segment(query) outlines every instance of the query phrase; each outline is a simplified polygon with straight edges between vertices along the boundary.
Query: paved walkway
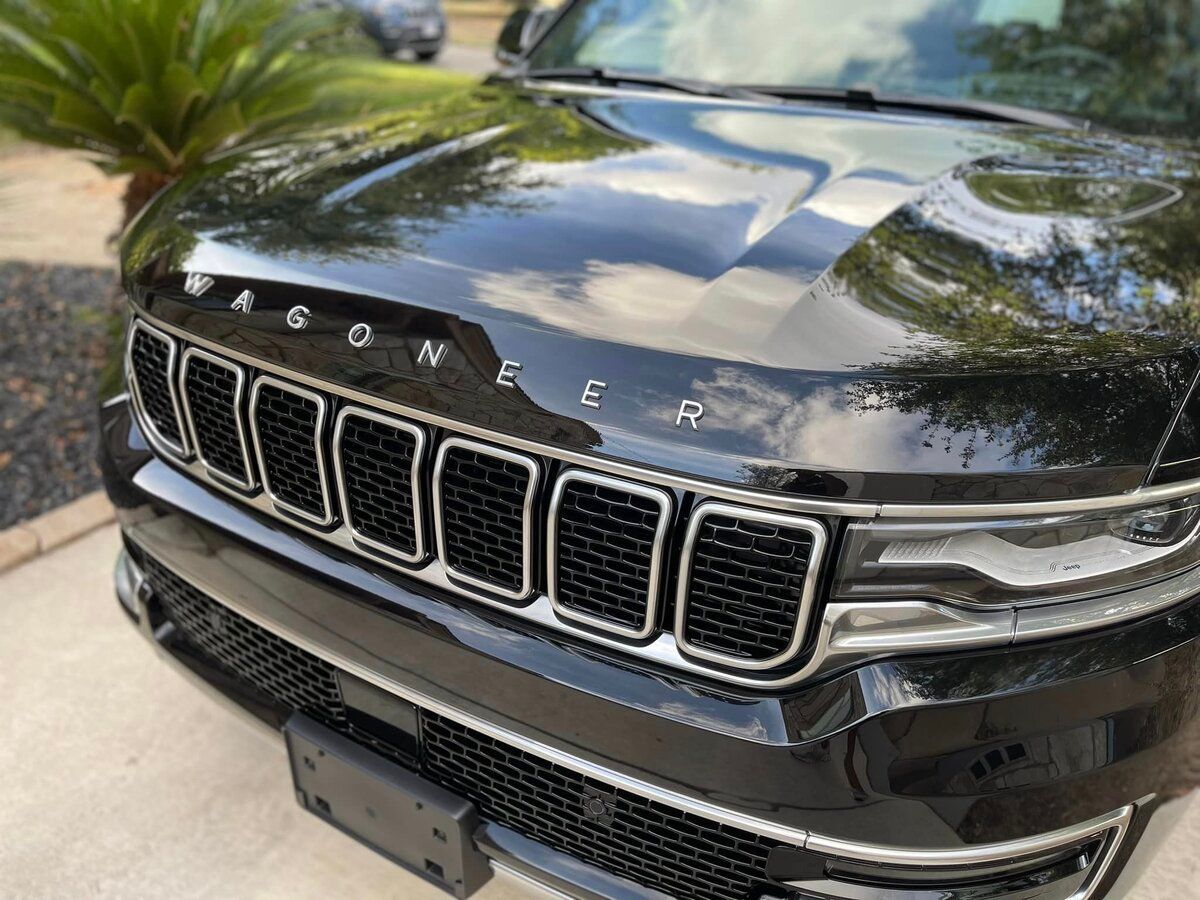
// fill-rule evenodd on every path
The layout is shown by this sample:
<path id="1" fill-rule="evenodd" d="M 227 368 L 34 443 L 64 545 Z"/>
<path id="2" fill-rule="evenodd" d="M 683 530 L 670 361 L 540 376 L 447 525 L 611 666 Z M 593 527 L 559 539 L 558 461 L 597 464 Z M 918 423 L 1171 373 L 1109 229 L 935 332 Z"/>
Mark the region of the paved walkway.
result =
<path id="1" fill-rule="evenodd" d="M 443 50 L 434 64 L 439 68 L 482 76 L 490 73 L 496 69 L 497 65 L 492 50 L 488 48 L 457 44 L 449 44 Z"/>
<path id="2" fill-rule="evenodd" d="M 300 810 L 294 801 L 283 750 L 165 667 L 117 609 L 109 582 L 119 542 L 116 526 L 108 526 L 0 577 L 0 689 L 6 715 L 0 738 L 4 799 L 0 807 L 0 894 L 26 898 L 90 896 L 129 898 L 340 897 L 434 900 L 445 896 Z M 1200 805 L 1194 803 L 1171 848 L 1129 900 L 1182 900 L 1199 894 Z M 513 900 L 537 895 L 511 881 L 496 879 L 477 896 L 482 900 Z"/>
<path id="3" fill-rule="evenodd" d="M 108 178 L 93 164 L 70 152 L 27 143 L 17 143 L 0 151 L 0 260 L 116 269 L 115 250 L 108 244 L 121 225 L 121 199 L 125 178 Z"/>

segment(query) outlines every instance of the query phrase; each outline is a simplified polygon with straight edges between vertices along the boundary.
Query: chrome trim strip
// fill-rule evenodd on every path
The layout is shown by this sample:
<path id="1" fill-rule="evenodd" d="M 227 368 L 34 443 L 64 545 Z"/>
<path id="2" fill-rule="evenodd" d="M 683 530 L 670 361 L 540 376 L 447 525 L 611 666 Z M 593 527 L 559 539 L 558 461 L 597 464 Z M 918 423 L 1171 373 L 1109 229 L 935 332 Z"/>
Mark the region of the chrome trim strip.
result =
<path id="1" fill-rule="evenodd" d="M 171 562 L 155 557 L 159 563 L 213 599 L 268 631 L 332 665 L 399 698 L 538 757 L 543 760 L 680 811 L 812 851 L 867 862 L 898 865 L 948 867 L 1002 862 L 1074 844 L 1111 828 L 1126 831 L 1135 807 L 1129 806 L 1080 824 L 1013 841 L 943 849 L 911 849 L 855 842 L 828 837 L 719 806 L 711 802 L 663 788 L 578 757 L 461 710 L 385 676 L 337 652 L 329 650 L 295 630 L 275 622 L 236 599 L 221 595 L 203 580 L 179 571 Z M 126 535 L 148 553 L 135 534 Z M 1105 858 L 1111 859 L 1115 844 Z"/>
<path id="2" fill-rule="evenodd" d="M 188 432 L 181 413 L 176 380 L 178 348 L 176 337 L 151 325 L 136 316 L 128 329 L 125 358 L 127 382 L 131 385 L 135 406 L 141 415 L 146 435 L 152 447 L 181 460 L 189 458 Z M 167 370 L 165 374 L 172 406 L 183 444 L 178 444 L 161 434 L 151 417 L 146 413 L 140 386 L 132 359 L 132 352 L 135 335 L 140 329 L 152 338 L 166 344 L 168 348 Z"/>
<path id="3" fill-rule="evenodd" d="M 672 499 L 668 493 L 660 489 L 583 470 L 569 470 L 560 475 L 554 487 L 547 522 L 546 552 L 548 599 L 552 607 L 560 616 L 606 631 L 636 640 L 644 640 L 658 629 L 658 612 L 665 568 L 664 564 L 667 539 L 672 521 Z M 649 571 L 649 590 L 646 600 L 646 624 L 640 629 L 627 627 L 564 605 L 558 598 L 558 539 L 560 507 L 566 487 L 573 482 L 581 482 L 601 486 L 646 498 L 658 504 L 660 512 L 652 547 Z"/>
<path id="4" fill-rule="evenodd" d="M 213 477 L 221 479 L 243 490 L 250 491 L 257 487 L 250 451 L 246 436 L 245 415 L 242 404 L 245 388 L 246 376 L 242 367 L 209 352 L 196 347 L 188 347 L 181 358 L 178 376 L 178 388 L 185 420 L 196 458 Z M 187 386 L 187 374 L 189 362 L 195 358 L 200 358 L 235 374 L 235 384 L 233 411 L 237 428 L 237 435 L 242 454 L 244 480 L 240 482 L 235 478 L 211 465 L 205 457 L 193 416 Z"/>
<path id="5" fill-rule="evenodd" d="M 255 380 L 251 391 L 250 410 L 250 424 L 256 452 L 261 480 L 265 493 L 276 508 L 289 514 L 320 526 L 329 526 L 334 520 L 323 442 L 327 412 L 327 402 L 322 395 L 272 376 L 260 375 Z M 310 512 L 294 506 L 279 498 L 271 488 L 258 422 L 258 405 L 262 387 L 268 385 L 312 402 L 318 407 L 313 437 L 315 450 L 315 458 L 322 498 L 324 516 L 315 516 Z"/>
<path id="6" fill-rule="evenodd" d="M 706 502 L 697 506 L 691 513 L 681 553 L 678 577 L 674 634 L 676 642 L 685 653 L 710 662 L 735 668 L 756 671 L 777 667 L 793 659 L 802 650 L 815 603 L 816 588 L 828 540 L 824 526 L 816 520 L 755 510 L 720 503 Z M 787 648 L 781 653 L 765 659 L 748 660 L 692 644 L 686 638 L 687 609 L 689 602 L 693 560 L 700 529 L 705 518 L 715 515 L 806 531 L 811 535 L 813 541 L 792 637 Z"/>
<path id="7" fill-rule="evenodd" d="M 536 554 L 534 539 L 534 503 L 537 495 L 540 473 L 538 465 L 532 458 L 490 445 L 459 437 L 450 437 L 443 440 L 439 447 L 433 473 L 433 513 L 439 557 L 445 572 L 450 578 L 499 596 L 518 602 L 526 600 L 533 591 Z M 455 568 L 450 564 L 443 512 L 442 478 L 447 456 L 454 449 L 467 450 L 523 466 L 529 474 L 529 483 L 526 489 L 522 514 L 522 545 L 523 553 L 521 587 L 516 591 L 501 587 Z"/>
<path id="8" fill-rule="evenodd" d="M 428 442 L 424 429 L 412 423 L 360 407 L 347 406 L 340 411 L 335 421 L 333 440 L 333 457 L 335 476 L 342 512 L 342 520 L 355 543 L 369 549 L 409 564 L 420 564 L 427 557 L 421 482 L 421 477 Z M 410 470 L 414 524 L 415 552 L 406 554 L 359 531 L 354 524 L 345 477 L 342 447 L 345 425 L 349 418 L 367 419 L 408 434 L 414 438 L 413 461 Z"/>
<path id="9" fill-rule="evenodd" d="M 856 842 L 810 834 L 804 849 L 829 856 L 874 864 L 904 867 L 936 868 L 981 865 L 1037 855 L 1073 845 L 1113 829 L 1127 829 L 1134 807 L 1128 806 L 1075 826 L 1003 843 L 977 845 L 949 850 L 923 850 Z"/>

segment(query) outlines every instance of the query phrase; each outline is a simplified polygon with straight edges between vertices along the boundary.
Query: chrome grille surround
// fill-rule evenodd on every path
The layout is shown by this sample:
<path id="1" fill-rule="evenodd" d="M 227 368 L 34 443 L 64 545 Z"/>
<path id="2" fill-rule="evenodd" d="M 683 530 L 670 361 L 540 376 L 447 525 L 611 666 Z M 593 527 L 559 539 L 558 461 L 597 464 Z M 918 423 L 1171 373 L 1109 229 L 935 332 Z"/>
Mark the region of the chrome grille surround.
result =
<path id="1" fill-rule="evenodd" d="M 269 375 L 261 375 L 256 378 L 251 392 L 250 409 L 250 425 L 261 478 L 264 489 L 274 506 L 279 510 L 319 526 L 329 526 L 335 520 L 323 444 L 323 439 L 328 412 L 328 404 L 323 395 Z M 314 460 L 322 508 L 321 514 L 315 514 L 280 497 L 273 487 L 259 422 L 259 408 L 264 388 L 272 388 L 312 403 L 317 407 L 313 432 Z"/>
<path id="2" fill-rule="evenodd" d="M 672 520 L 673 503 L 670 495 L 664 490 L 581 469 L 571 469 L 562 473 L 555 483 L 549 511 L 546 541 L 547 593 L 550 604 L 559 615 L 605 631 L 637 640 L 647 639 L 658 627 L 658 614 L 665 571 L 665 557 Z M 564 603 L 560 597 L 559 574 L 559 540 L 560 516 L 564 495 L 569 485 L 577 481 L 642 497 L 659 505 L 659 514 L 649 563 L 648 590 L 645 607 L 645 624 L 640 628 L 633 628 L 574 608 Z"/>
<path id="3" fill-rule="evenodd" d="M 357 545 L 409 564 L 420 564 L 427 556 L 424 501 L 421 476 L 425 464 L 428 440 L 424 429 L 412 423 L 359 406 L 346 406 L 340 410 L 335 423 L 333 442 L 334 468 L 341 508 L 342 519 Z M 415 443 L 409 476 L 411 488 L 414 541 L 415 548 L 412 553 L 405 553 L 362 532 L 354 523 L 354 516 L 347 481 L 343 450 L 346 427 L 352 417 L 380 424 L 410 435 Z"/>
<path id="4" fill-rule="evenodd" d="M 179 365 L 178 388 L 184 419 L 196 458 L 209 474 L 225 481 L 240 489 L 248 491 L 255 489 L 257 485 L 255 469 L 248 442 L 243 402 L 245 395 L 246 374 L 242 367 L 197 347 L 189 347 L 184 351 Z M 240 480 L 214 465 L 206 458 L 195 420 L 189 395 L 187 378 L 190 363 L 196 359 L 201 359 L 212 365 L 225 369 L 234 374 L 235 386 L 231 412 L 236 424 L 236 434 L 240 449 L 244 477 Z"/>
<path id="5" fill-rule="evenodd" d="M 692 511 L 684 540 L 678 579 L 675 613 L 675 635 L 677 643 L 684 652 L 716 664 L 749 670 L 762 670 L 778 667 L 795 658 L 803 648 L 815 601 L 816 579 L 813 571 L 824 557 L 827 540 L 824 526 L 814 519 L 745 508 L 716 502 L 704 502 Z M 796 623 L 788 647 L 781 653 L 763 659 L 749 659 L 712 650 L 689 641 L 687 635 L 688 610 L 695 556 L 702 526 L 706 518 L 718 516 L 738 521 L 753 522 L 806 532 L 811 535 L 812 543 L 808 556 L 809 568 L 804 577 L 802 591 L 795 619 Z"/>
<path id="6" fill-rule="evenodd" d="M 262 490 L 245 494 L 212 475 L 194 459 L 181 458 L 155 444 L 135 392 L 131 390 L 133 411 L 161 461 L 260 514 L 285 521 L 290 527 L 434 588 L 501 611 L 514 618 L 689 677 L 755 689 L 780 689 L 875 659 L 899 655 L 1003 646 L 1020 639 L 1012 610 L 971 610 L 915 600 L 854 602 L 828 601 L 822 606 L 811 653 L 785 671 L 749 671 L 722 664 L 718 667 L 682 650 L 668 626 L 638 644 L 623 636 L 580 624 L 557 613 L 545 593 L 535 592 L 525 604 L 516 604 L 450 578 L 438 557 L 429 555 L 422 564 L 411 565 L 364 547 L 340 521 L 323 528 L 281 511 Z M 423 427 L 470 436 L 564 465 L 582 467 L 636 483 L 652 483 L 668 490 L 690 492 L 697 498 L 744 505 L 737 508 L 812 515 L 870 517 L 884 513 L 888 505 L 875 502 L 813 498 L 708 481 L 668 471 L 648 470 L 638 465 L 495 432 L 309 375 L 196 335 L 137 308 L 135 322 L 147 316 L 156 328 L 182 345 L 200 346 L 244 367 L 248 376 L 256 371 L 319 391 L 342 403 L 365 407 L 416 423 Z M 1178 586 L 1164 598 L 1158 586 L 1134 594 L 1117 621 L 1131 618 L 1190 596 L 1200 582 L 1200 572 L 1194 580 Z M 1082 630 L 1115 621 L 1107 607 L 1073 620 L 1065 630 Z M 826 561 L 814 558 L 814 580 Z"/>
<path id="7" fill-rule="evenodd" d="M 518 602 L 526 600 L 533 593 L 536 561 L 534 538 L 535 521 L 534 510 L 541 471 L 535 460 L 524 455 L 461 437 L 451 437 L 441 441 L 433 472 L 433 512 L 439 557 L 449 577 L 506 599 Z M 444 512 L 443 479 L 449 455 L 457 449 L 492 457 L 524 468 L 528 473 L 528 482 L 525 492 L 522 514 L 522 570 L 519 588 L 514 590 L 494 583 L 452 565 Z"/>
<path id="8" fill-rule="evenodd" d="M 151 446 L 168 456 L 180 460 L 187 459 L 190 454 L 190 447 L 187 442 L 187 429 L 183 421 L 175 375 L 177 371 L 178 346 L 175 337 L 135 317 L 128 330 L 125 359 L 126 379 L 131 388 L 131 394 L 144 431 Z M 164 376 L 181 439 L 178 443 L 162 433 L 148 412 L 143 398 L 142 387 L 133 362 L 135 342 L 139 332 L 167 346 L 167 370 Z"/>

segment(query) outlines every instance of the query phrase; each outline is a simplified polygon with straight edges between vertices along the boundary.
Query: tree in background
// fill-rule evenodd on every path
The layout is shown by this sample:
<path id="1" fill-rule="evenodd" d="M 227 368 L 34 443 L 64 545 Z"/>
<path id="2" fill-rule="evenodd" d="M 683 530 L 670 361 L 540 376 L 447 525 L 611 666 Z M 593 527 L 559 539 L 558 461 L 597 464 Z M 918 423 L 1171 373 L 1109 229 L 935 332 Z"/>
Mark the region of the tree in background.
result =
<path id="1" fill-rule="evenodd" d="M 297 134 L 317 126 L 337 126 L 444 94 L 467 83 L 461 76 L 379 60 L 355 41 L 353 23 L 341 9 L 295 4 L 293 0 L 0 0 L 0 122 L 29 140 L 86 151 L 108 174 L 131 174 L 124 198 L 126 225 L 159 189 L 236 147 Z"/>

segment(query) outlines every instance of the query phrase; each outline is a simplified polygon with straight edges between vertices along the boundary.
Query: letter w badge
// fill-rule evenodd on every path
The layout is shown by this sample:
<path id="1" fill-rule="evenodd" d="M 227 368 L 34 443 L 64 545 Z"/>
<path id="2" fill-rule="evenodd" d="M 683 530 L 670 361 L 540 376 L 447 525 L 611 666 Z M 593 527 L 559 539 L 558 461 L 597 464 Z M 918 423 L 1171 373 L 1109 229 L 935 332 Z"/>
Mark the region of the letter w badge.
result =
<path id="1" fill-rule="evenodd" d="M 193 296 L 198 297 L 202 295 L 214 285 L 214 279 L 201 273 L 193 272 L 188 272 L 186 275 L 184 288 L 187 293 Z"/>

